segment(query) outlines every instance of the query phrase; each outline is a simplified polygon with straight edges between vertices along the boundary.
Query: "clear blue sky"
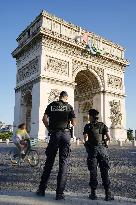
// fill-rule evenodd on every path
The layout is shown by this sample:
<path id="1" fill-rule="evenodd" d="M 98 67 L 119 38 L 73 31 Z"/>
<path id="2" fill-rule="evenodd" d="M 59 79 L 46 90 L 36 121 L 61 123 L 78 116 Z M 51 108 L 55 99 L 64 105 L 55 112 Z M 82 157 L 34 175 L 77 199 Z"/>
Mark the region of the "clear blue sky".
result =
<path id="1" fill-rule="evenodd" d="M 25 0 L 21 1 L 17 0 L 0 0 L 0 69 L 0 120 L 4 121 L 8 123 L 12 123 L 13 119 L 14 95 L 15 80 L 16 72 L 16 68 L 15 59 L 12 58 L 11 53 L 17 45 L 16 38 L 25 27 L 40 13 L 42 9 L 46 10 L 54 14 L 59 17 L 85 28 L 119 44 L 123 45 L 126 49 L 125 57 L 130 60 L 131 64 L 127 69 L 125 74 L 126 92 L 127 96 L 126 98 L 127 120 L 127 127 L 136 128 L 136 59 L 136 0 L 76 0 Z"/>

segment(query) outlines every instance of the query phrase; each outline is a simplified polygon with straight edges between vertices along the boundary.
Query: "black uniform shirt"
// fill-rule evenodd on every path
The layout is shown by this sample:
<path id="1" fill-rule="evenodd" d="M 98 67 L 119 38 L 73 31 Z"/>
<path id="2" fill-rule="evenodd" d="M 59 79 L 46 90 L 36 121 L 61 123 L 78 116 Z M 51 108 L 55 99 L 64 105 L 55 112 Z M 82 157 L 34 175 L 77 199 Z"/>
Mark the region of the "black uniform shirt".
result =
<path id="1" fill-rule="evenodd" d="M 69 128 L 70 122 L 72 118 L 75 118 L 75 114 L 72 106 L 66 102 L 64 102 L 60 100 L 61 101 L 55 101 L 49 104 L 46 109 L 45 112 L 45 114 L 47 114 L 49 118 L 49 129 L 51 130 L 60 129 L 64 129 Z"/>
<path id="2" fill-rule="evenodd" d="M 87 134 L 88 136 L 88 140 L 90 143 L 90 144 L 94 145 L 103 144 L 104 138 L 104 134 L 105 136 L 108 131 L 108 127 L 102 122 L 98 122 L 98 121 L 94 123 L 90 123 L 85 125 L 83 134 Z"/>

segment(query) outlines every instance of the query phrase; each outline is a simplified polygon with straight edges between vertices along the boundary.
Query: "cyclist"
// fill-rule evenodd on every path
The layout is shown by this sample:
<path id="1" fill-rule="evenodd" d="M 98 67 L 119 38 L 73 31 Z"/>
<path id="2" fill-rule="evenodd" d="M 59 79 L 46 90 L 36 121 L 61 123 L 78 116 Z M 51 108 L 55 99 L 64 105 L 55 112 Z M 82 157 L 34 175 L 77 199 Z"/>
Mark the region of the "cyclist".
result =
<path id="1" fill-rule="evenodd" d="M 26 125 L 27 124 L 23 123 L 19 125 L 17 130 L 16 131 L 15 135 L 13 137 L 13 142 L 16 146 L 20 152 L 21 154 L 25 154 L 30 144 L 30 140 L 29 142 L 30 137 L 26 130 Z"/>

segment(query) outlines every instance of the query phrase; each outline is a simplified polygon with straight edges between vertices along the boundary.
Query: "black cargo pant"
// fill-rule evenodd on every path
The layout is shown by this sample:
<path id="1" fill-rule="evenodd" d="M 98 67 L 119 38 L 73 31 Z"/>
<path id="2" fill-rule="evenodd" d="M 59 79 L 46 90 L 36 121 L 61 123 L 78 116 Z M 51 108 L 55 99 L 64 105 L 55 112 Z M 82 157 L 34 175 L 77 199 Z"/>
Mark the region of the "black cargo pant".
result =
<path id="1" fill-rule="evenodd" d="M 59 170 L 57 178 L 57 186 L 56 193 L 58 194 L 62 194 L 65 188 L 67 177 L 67 160 L 69 155 L 70 147 L 70 142 L 71 136 L 70 131 L 60 130 L 61 131 L 53 132 L 51 133 L 50 140 L 45 153 L 47 157 L 46 160 L 43 173 L 41 177 L 41 179 L 39 187 L 40 190 L 43 191 L 46 189 L 47 185 L 50 175 L 55 159 L 58 150 L 59 148 Z"/>
<path id="2" fill-rule="evenodd" d="M 101 176 L 103 184 L 105 190 L 108 190 L 110 187 L 110 181 L 108 172 L 110 168 L 109 165 L 109 158 L 107 152 L 107 148 L 102 145 L 95 146 L 91 146 L 86 143 L 85 145 L 87 153 L 88 153 L 87 162 L 88 168 L 90 172 L 90 180 L 89 184 L 91 188 L 92 189 L 96 189 L 98 184 L 97 175 L 97 170 L 98 164 L 100 169 L 101 175 Z"/>

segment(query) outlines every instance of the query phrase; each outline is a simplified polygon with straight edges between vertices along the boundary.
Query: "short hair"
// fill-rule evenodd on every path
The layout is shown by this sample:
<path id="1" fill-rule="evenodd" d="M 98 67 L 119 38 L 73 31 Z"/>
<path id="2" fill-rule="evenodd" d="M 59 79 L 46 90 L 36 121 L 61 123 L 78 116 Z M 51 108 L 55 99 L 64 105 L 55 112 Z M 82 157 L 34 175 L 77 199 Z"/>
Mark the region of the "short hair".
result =
<path id="1" fill-rule="evenodd" d="M 98 110 L 94 109 L 90 109 L 89 111 L 89 115 L 94 117 L 95 119 L 99 114 Z"/>
<path id="2" fill-rule="evenodd" d="M 68 93 L 66 91 L 62 91 L 60 94 L 60 98 L 64 97 L 68 97 Z"/>
<path id="3" fill-rule="evenodd" d="M 20 129 L 25 125 L 27 124 L 24 123 L 22 123 L 18 125 L 19 130 Z"/>

